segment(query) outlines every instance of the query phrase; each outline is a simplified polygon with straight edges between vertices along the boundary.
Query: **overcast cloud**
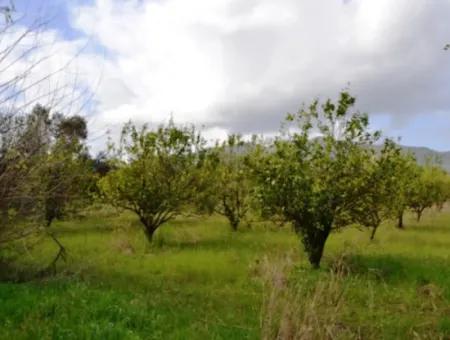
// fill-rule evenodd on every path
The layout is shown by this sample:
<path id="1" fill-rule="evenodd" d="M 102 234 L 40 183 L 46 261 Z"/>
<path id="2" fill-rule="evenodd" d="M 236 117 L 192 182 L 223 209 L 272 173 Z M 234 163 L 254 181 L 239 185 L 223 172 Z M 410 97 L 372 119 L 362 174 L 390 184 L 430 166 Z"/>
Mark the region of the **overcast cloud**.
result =
<path id="1" fill-rule="evenodd" d="M 177 122 L 189 122 L 206 126 L 210 137 L 221 137 L 228 131 L 247 133 L 270 133 L 277 130 L 286 112 L 298 109 L 302 102 L 307 102 L 316 97 L 333 97 L 348 84 L 358 99 L 358 108 L 371 114 L 376 126 L 384 127 L 389 134 L 403 133 L 408 144 L 424 144 L 441 149 L 450 148 L 450 140 L 433 140 L 433 128 L 450 127 L 450 52 L 443 51 L 444 44 L 450 40 L 450 0 L 378 0 L 374 1 L 286 0 L 179 0 L 127 1 L 97 0 L 91 4 L 71 6 L 71 24 L 107 52 L 102 68 L 102 81 L 96 92 L 97 106 L 92 125 L 97 129 L 119 125 L 129 119 L 156 123 L 167 120 L 171 113 Z M 425 122 L 423 134 L 417 136 L 417 125 Z"/>

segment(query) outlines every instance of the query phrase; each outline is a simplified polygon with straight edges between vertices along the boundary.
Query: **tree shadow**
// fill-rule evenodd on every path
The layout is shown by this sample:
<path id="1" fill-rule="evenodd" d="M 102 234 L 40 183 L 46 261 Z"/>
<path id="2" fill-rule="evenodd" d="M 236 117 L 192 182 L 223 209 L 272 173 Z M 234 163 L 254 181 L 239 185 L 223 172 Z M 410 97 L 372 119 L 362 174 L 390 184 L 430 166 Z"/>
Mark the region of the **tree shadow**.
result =
<path id="1" fill-rule="evenodd" d="M 62 225 L 56 226 L 52 226 L 52 230 L 58 235 L 73 235 L 82 234 L 80 235 L 87 234 L 96 233 L 100 234 L 105 233 L 110 233 L 115 230 L 113 226 L 108 226 L 97 224 L 99 225 L 89 225 L 80 227 L 80 226 L 75 227 Z"/>
<path id="2" fill-rule="evenodd" d="M 0 282 L 11 283 L 21 283 L 28 282 L 48 277 L 52 275 L 49 273 L 44 273 L 43 269 L 39 269 L 35 266 L 25 265 L 19 265 L 15 263 L 5 262 L 0 262 Z"/>
<path id="3" fill-rule="evenodd" d="M 159 249 L 168 249 L 181 251 L 186 250 L 194 250 L 217 251 L 221 251 L 234 250 L 238 251 L 248 249 L 250 245 L 244 240 L 240 240 L 236 238 L 232 238 L 224 239 L 220 238 L 214 239 L 212 238 L 210 239 L 188 240 L 178 241 L 174 239 L 156 239 L 152 245 L 152 248 Z M 250 248 L 254 250 L 256 246 L 252 244 Z M 258 248 L 263 248 L 263 245 L 259 245 Z"/>
<path id="4" fill-rule="evenodd" d="M 421 225 L 412 225 L 409 227 L 407 226 L 405 230 L 409 230 L 414 231 L 428 233 L 445 233 L 450 234 L 450 226 L 446 227 L 447 226 L 441 226 Z"/>
<path id="5" fill-rule="evenodd" d="M 232 232 L 230 231 L 228 235 L 218 235 L 215 237 L 204 237 L 190 239 L 178 239 L 158 234 L 154 241 L 153 247 L 158 248 L 162 248 L 182 250 L 214 250 L 218 251 L 229 250 L 234 250 L 238 251 L 243 250 L 250 250 L 255 251 L 267 249 L 268 247 L 277 248 L 282 248 L 286 247 L 286 244 L 290 244 L 291 239 L 286 239 L 286 242 L 282 242 L 278 239 L 272 239 L 269 237 L 255 240 L 251 240 L 246 236 L 251 233 L 248 231 L 242 231 Z"/>
<path id="6" fill-rule="evenodd" d="M 398 255 L 354 255 L 349 257 L 348 262 L 350 274 L 367 276 L 376 280 L 394 284 L 411 283 L 422 284 L 435 283 L 448 290 L 450 294 L 450 268 L 448 260 L 435 258 L 417 258 Z"/>

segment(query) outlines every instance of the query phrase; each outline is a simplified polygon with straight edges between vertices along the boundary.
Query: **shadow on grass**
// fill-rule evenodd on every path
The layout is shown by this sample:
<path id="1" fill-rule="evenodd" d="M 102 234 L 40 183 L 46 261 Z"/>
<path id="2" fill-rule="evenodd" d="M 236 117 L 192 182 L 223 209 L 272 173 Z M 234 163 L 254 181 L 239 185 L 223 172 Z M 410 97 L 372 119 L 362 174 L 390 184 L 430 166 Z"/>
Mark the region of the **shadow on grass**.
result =
<path id="1" fill-rule="evenodd" d="M 219 251 L 230 250 L 234 250 L 238 251 L 245 250 L 250 250 L 255 251 L 268 249 L 268 247 L 285 249 L 287 246 L 292 244 L 292 239 L 296 242 L 296 238 L 277 238 L 269 237 L 266 232 L 261 232 L 256 239 L 249 239 L 248 235 L 255 235 L 254 231 L 246 231 L 230 232 L 227 234 L 217 235 L 217 237 L 200 238 L 196 239 L 194 238 L 190 240 L 184 239 L 178 240 L 171 237 L 167 237 L 166 235 L 158 236 L 153 240 L 152 248 L 157 249 L 191 250 L 215 250 Z"/>
<path id="2" fill-rule="evenodd" d="M 405 283 L 415 283 L 421 285 L 431 283 L 435 283 L 446 289 L 448 294 L 450 294 L 450 268 L 448 261 L 432 258 L 425 258 L 421 259 L 396 255 L 353 255 L 349 259 L 350 274 L 366 275 L 374 279 L 390 283 L 398 284 Z"/>
<path id="3" fill-rule="evenodd" d="M 450 226 L 439 226 L 421 225 L 411 225 L 410 227 L 406 227 L 405 231 L 406 230 L 410 230 L 415 232 L 434 233 L 443 233 L 450 234 Z"/>
<path id="4" fill-rule="evenodd" d="M 52 228 L 51 229 L 59 235 L 74 235 L 79 234 L 84 235 L 82 234 L 99 233 L 110 233 L 115 230 L 113 226 L 106 226 L 103 224 L 94 225 L 96 224 L 93 225 L 87 225 L 82 227 L 78 226 L 76 227 L 64 225 L 52 226 Z"/>
<path id="5" fill-rule="evenodd" d="M 53 274 L 43 269 L 32 266 L 19 265 L 5 262 L 0 262 L 0 282 L 18 283 L 22 283 L 42 279 L 46 277 L 50 277 L 54 275 Z"/>

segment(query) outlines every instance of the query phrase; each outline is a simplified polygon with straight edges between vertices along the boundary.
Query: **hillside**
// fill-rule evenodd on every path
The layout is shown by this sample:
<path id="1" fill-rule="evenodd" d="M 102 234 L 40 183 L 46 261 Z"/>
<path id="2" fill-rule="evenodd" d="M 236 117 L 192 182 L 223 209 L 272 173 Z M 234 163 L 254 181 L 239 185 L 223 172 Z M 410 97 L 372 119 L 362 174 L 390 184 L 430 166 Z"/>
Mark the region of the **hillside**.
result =
<path id="1" fill-rule="evenodd" d="M 417 159 L 420 164 L 424 164 L 428 158 L 439 159 L 442 163 L 443 168 L 450 172 L 450 151 L 445 152 L 441 152 L 425 147 L 417 147 L 405 146 L 401 146 L 404 151 L 413 153 Z"/>

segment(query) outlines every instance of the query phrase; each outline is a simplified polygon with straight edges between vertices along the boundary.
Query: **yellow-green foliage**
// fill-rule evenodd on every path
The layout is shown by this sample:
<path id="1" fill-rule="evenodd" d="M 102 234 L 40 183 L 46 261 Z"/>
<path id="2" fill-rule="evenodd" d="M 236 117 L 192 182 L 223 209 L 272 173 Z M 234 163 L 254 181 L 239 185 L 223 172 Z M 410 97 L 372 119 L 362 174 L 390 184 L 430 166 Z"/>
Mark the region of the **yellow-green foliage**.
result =
<path id="1" fill-rule="evenodd" d="M 171 122 L 166 126 L 162 126 L 155 130 L 149 131 L 145 125 L 140 131 L 130 123 L 124 126 L 116 160 L 116 168 L 99 181 L 99 189 L 104 200 L 116 207 L 131 211 L 137 215 L 143 226 L 148 240 L 151 241 L 154 233 L 158 227 L 172 219 L 194 198 L 197 191 L 197 175 L 200 164 L 202 140 L 193 128 L 178 128 Z"/>

